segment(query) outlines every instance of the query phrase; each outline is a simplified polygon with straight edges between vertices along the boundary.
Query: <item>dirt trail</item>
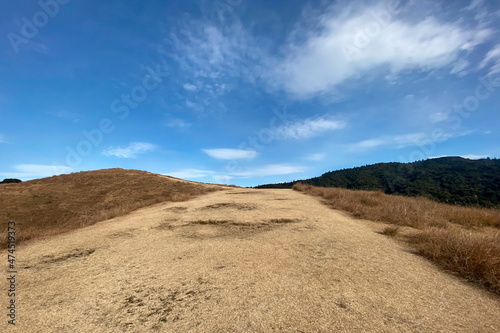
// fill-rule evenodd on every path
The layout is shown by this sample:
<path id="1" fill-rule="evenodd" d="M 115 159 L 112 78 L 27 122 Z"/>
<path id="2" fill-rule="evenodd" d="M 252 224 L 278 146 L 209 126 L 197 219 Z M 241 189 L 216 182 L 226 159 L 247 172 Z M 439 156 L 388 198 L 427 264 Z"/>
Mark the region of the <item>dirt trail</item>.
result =
<path id="1" fill-rule="evenodd" d="M 392 239 L 378 233 L 383 227 L 374 223 L 354 220 L 342 213 L 329 209 L 314 198 L 289 190 L 230 189 L 209 194 L 188 202 L 160 204 L 70 233 L 36 241 L 21 247 L 17 253 L 19 266 L 23 267 L 18 275 L 18 323 L 12 331 L 25 332 L 349 332 L 500 332 L 500 301 L 498 297 L 481 290 L 441 271 L 428 261 L 412 253 Z M 1 330 L 6 326 L 6 315 L 2 315 Z M 1 290 L 6 290 L 6 282 L 2 277 Z M 6 297 L 1 297 L 3 310 Z"/>

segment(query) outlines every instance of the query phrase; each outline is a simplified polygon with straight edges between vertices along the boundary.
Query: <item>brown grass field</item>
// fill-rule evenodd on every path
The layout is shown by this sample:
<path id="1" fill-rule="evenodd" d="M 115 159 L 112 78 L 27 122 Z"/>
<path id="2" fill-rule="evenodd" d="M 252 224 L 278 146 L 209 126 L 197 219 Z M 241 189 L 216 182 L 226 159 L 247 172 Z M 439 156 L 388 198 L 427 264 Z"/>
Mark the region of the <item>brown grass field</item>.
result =
<path id="1" fill-rule="evenodd" d="M 0 332 L 242 332 L 468 332 L 500 332 L 500 298 L 490 290 L 498 292 L 499 238 L 498 211 L 443 205 L 426 200 L 385 195 L 381 193 L 318 188 L 296 185 L 295 190 L 249 189 L 191 182 L 141 171 L 112 169 L 80 173 L 0 186 L 1 220 L 15 219 L 24 242 L 15 251 L 17 321 L 15 326 L 0 320 Z M 12 288 L 8 279 L 0 278 L 0 291 Z M 9 300 L 5 295 L 0 298 L 0 307 L 6 310 Z M 6 268 L 8 251 L 1 247 L 0 254 Z"/>
<path id="2" fill-rule="evenodd" d="M 7 325 L 5 318 L 0 323 L 0 332 L 97 332 L 233 332 L 237 333 L 362 332 L 500 332 L 500 297 L 445 272 L 415 252 L 410 245 L 398 240 L 405 227 L 394 238 L 383 235 L 386 224 L 353 218 L 346 213 L 326 207 L 315 197 L 293 190 L 261 190 L 224 187 L 222 191 L 215 191 L 184 202 L 164 202 L 85 227 L 49 237 L 35 239 L 21 245 L 16 252 L 18 274 L 16 302 L 17 306 L 17 326 Z M 1 278 L 0 290 L 8 290 L 8 279 Z M 6 310 L 8 297 L 1 296 L 0 306 Z M 6 250 L 0 250 L 0 258 L 6 258 Z"/>
<path id="3" fill-rule="evenodd" d="M 324 203 L 332 208 L 346 211 L 358 218 L 397 225 L 394 227 L 388 227 L 384 229 L 383 233 L 390 236 L 395 236 L 401 233 L 397 226 L 404 226 L 419 229 L 418 233 L 410 233 L 407 238 L 421 254 L 439 265 L 446 270 L 459 275 L 471 281 L 477 282 L 500 295 L 500 210 L 496 209 L 457 206 L 434 202 L 425 198 L 410 198 L 401 196 L 387 195 L 381 192 L 346 190 L 348 189 L 316 187 L 299 183 L 294 186 L 295 190 L 323 198 Z"/>
<path id="4" fill-rule="evenodd" d="M 17 241 L 21 242 L 29 239 L 53 235 L 88 226 L 104 220 L 129 213 L 140 208 L 167 201 L 184 201 L 215 190 L 220 190 L 221 187 L 198 183 L 188 182 L 178 179 L 142 171 L 118 169 L 106 169 L 97 171 L 81 172 L 18 183 L 0 185 L 0 220 L 4 223 L 11 220 L 16 222 L 18 231 Z M 5 233 L 2 233 L 1 248 L 6 245 Z"/>

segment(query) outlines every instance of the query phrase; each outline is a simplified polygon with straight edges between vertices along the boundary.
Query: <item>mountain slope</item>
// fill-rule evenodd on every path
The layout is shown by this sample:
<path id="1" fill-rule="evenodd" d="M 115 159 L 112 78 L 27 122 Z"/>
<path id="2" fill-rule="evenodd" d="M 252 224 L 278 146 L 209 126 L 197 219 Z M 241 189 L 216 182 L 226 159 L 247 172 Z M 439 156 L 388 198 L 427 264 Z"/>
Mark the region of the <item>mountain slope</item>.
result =
<path id="1" fill-rule="evenodd" d="M 4 184 L 0 185 L 0 222 L 15 221 L 19 232 L 16 237 L 18 241 L 55 234 L 90 225 L 109 218 L 122 215 L 139 208 L 165 201 L 181 201 L 222 188 L 215 186 L 199 183 L 194 183 L 174 178 L 137 170 L 111 169 L 100 170 L 74 173 L 29 181 L 20 183 Z M 0 239 L 0 245 L 5 245 L 5 239 Z"/>
<path id="2" fill-rule="evenodd" d="M 360 167 L 329 172 L 314 178 L 286 183 L 261 185 L 257 188 L 291 188 L 295 183 L 300 182 L 317 186 L 330 187 L 340 187 L 349 189 L 372 190 L 379 190 L 389 194 L 399 194 L 409 196 L 424 196 L 434 200 L 447 203 L 467 205 L 479 205 L 487 207 L 500 206 L 500 159 L 489 159 L 471 160 L 458 157 L 445 157 L 409 163 L 382 163 Z"/>

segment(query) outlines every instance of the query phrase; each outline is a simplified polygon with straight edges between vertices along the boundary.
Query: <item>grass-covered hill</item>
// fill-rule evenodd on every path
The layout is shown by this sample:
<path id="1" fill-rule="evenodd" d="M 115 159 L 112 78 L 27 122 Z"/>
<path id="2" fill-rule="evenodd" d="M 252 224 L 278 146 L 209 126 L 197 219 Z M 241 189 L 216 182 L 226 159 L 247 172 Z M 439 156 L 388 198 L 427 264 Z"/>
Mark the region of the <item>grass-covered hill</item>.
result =
<path id="1" fill-rule="evenodd" d="M 500 207 L 500 159 L 486 159 L 472 160 L 459 157 L 443 157 L 408 163 L 381 163 L 354 168 L 328 172 L 318 177 L 285 183 L 262 185 L 258 188 L 291 188 L 294 184 L 299 182 L 316 186 L 366 190 L 379 190 L 389 194 L 397 194 L 409 196 L 423 196 L 441 202 L 465 205 L 478 205 L 488 207 Z"/>
<path id="2" fill-rule="evenodd" d="M 124 215 L 134 210 L 161 202 L 174 201 L 184 201 L 209 192 L 222 189 L 220 186 L 191 182 L 138 170 L 128 170 L 115 168 L 74 173 L 16 183 L 9 183 L 0 185 L 0 221 L 6 225 L 7 221 L 15 221 L 18 230 L 16 237 L 17 242 L 35 238 L 53 235 L 91 225 L 97 222 L 118 216 Z M 0 237 L 0 248 L 6 244 L 6 237 Z"/>

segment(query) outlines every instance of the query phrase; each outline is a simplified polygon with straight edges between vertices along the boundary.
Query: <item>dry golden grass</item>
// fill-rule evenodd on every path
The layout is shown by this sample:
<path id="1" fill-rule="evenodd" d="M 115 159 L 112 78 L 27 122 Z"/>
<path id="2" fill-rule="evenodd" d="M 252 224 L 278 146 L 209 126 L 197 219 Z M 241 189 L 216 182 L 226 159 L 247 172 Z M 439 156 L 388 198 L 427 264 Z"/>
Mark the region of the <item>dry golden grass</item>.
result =
<path id="1" fill-rule="evenodd" d="M 294 185 L 293 189 L 324 198 L 326 204 L 333 208 L 342 210 L 352 213 L 355 217 L 404 226 L 408 226 L 420 229 L 430 226 L 444 227 L 451 223 L 461 225 L 468 228 L 481 227 L 489 227 L 500 228 L 500 210 L 483 208 L 457 206 L 434 202 L 424 197 L 413 198 L 394 195 L 387 195 L 379 191 L 368 191 L 350 190 L 339 188 L 333 188 L 317 187 L 299 183 Z"/>
<path id="2" fill-rule="evenodd" d="M 479 282 L 496 293 L 500 294 L 500 233 L 480 233 L 474 231 L 451 227 L 446 229 L 438 228 L 427 228 L 410 238 L 417 247 L 420 253 L 431 260 L 440 264 L 444 269 L 455 272 L 469 280 Z"/>
<path id="3" fill-rule="evenodd" d="M 92 226 L 26 244 L 16 254 L 22 275 L 22 284 L 17 302 L 20 306 L 18 324 L 8 332 L 103 332 L 224 332 L 287 333 L 310 332 L 474 332 L 495 333 L 500 331 L 500 299 L 442 272 L 422 258 L 414 255 L 392 240 L 377 233 L 382 228 L 371 222 L 357 220 L 323 205 L 316 198 L 291 190 L 259 190 L 230 189 L 211 193 L 183 203 L 162 203 Z M 0 290 L 7 290 L 8 279 L 1 278 Z M 237 209 L 250 206 L 256 209 Z"/>
<path id="4" fill-rule="evenodd" d="M 294 185 L 293 189 L 324 198 L 324 203 L 333 208 L 349 212 L 355 217 L 402 226 L 407 226 L 422 230 L 409 239 L 422 255 L 435 262 L 445 269 L 454 272 L 471 281 L 477 282 L 495 292 L 500 294 L 500 236 L 497 230 L 500 226 L 500 210 L 496 209 L 457 206 L 438 203 L 422 197 L 414 198 L 392 195 L 387 195 L 381 192 L 359 191 L 336 188 L 330 188 L 318 187 L 299 183 Z M 388 227 L 382 232 L 387 235 L 394 236 L 400 231 L 394 227 Z"/>
<path id="5" fill-rule="evenodd" d="M 385 235 L 393 237 L 397 235 L 398 234 L 400 230 L 399 227 L 395 226 L 397 227 L 391 226 L 387 226 L 389 227 L 383 228 L 385 229 L 381 232 Z"/>
<path id="6" fill-rule="evenodd" d="M 16 222 L 18 232 L 16 236 L 18 242 L 34 238 L 52 235 L 91 225 L 97 222 L 118 216 L 124 215 L 139 208 L 166 201 L 184 201 L 192 198 L 222 188 L 198 183 L 192 183 L 142 171 L 118 169 L 105 169 L 57 176 L 13 184 L 1 184 L 0 189 L 0 220 L 3 224 L 12 219 Z M 5 246 L 6 241 L 4 237 L 0 242 L 0 246 Z"/>

